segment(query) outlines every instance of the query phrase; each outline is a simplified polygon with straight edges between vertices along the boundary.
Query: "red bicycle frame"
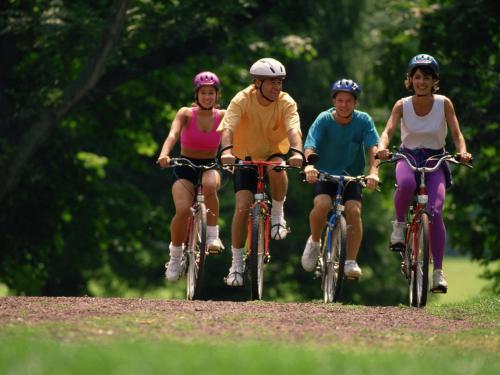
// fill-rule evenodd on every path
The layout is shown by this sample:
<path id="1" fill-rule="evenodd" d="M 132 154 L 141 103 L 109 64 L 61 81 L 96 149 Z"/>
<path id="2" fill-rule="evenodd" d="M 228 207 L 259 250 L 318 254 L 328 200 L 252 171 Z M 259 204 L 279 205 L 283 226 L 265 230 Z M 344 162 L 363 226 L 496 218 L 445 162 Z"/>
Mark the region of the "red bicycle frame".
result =
<path id="1" fill-rule="evenodd" d="M 254 201 L 250 209 L 250 214 L 258 204 L 260 208 L 260 213 L 264 219 L 264 231 L 265 235 L 264 248 L 265 256 L 268 257 L 269 255 L 270 222 L 270 214 L 269 205 L 265 195 L 265 175 L 264 177 L 265 167 L 277 167 L 283 164 L 281 161 L 245 161 L 240 161 L 240 165 L 257 166 L 257 183 L 256 192 L 254 195 Z M 252 238 L 252 215 L 251 213 L 248 220 L 248 238 Z M 247 255 L 250 255 L 250 246 L 248 246 Z"/>

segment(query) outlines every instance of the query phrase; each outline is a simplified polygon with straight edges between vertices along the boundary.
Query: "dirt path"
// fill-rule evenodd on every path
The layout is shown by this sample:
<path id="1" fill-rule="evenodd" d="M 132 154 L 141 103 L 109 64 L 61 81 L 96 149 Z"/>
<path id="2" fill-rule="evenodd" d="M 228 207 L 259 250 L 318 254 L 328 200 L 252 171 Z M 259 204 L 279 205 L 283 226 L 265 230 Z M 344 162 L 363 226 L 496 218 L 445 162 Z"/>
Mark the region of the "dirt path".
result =
<path id="1" fill-rule="evenodd" d="M 319 343 L 338 342 L 361 339 L 367 342 L 378 342 L 382 345 L 409 335 L 421 333 L 430 337 L 444 333 L 450 333 L 471 327 L 471 323 L 466 320 L 446 319 L 430 315 L 423 309 L 396 307 L 376 307 L 329 305 L 318 303 L 240 302 L 126 299 L 121 298 L 31 297 L 2 297 L 0 301 L 0 332 L 11 327 L 26 326 L 45 327 L 51 335 L 64 340 L 87 338 L 100 335 L 117 337 L 134 335 L 144 337 L 161 339 L 166 337 L 180 340 L 229 338 L 233 337 L 287 342 L 314 341 Z"/>

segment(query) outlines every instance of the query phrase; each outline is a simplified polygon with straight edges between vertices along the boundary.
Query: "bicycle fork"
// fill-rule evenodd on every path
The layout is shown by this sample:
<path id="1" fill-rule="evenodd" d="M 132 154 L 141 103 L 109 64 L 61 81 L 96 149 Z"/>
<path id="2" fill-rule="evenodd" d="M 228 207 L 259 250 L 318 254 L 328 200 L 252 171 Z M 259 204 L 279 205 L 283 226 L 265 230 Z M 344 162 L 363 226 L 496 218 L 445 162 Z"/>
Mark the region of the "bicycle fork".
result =
<path id="1" fill-rule="evenodd" d="M 258 215 L 262 217 L 264 224 L 264 244 L 263 242 L 264 250 L 264 262 L 269 264 L 271 256 L 269 252 L 270 226 L 270 209 L 269 205 L 265 200 L 265 193 L 256 193 L 254 195 L 255 201 L 254 205 L 251 209 L 249 218 L 248 223 L 248 238 L 252 238 L 253 235 L 252 230 L 252 223 L 253 219 L 252 214 L 254 207 L 258 205 L 259 209 Z M 251 251 L 258 251 L 258 249 L 252 249 L 248 245 L 248 252 L 247 256 L 249 256 Z"/>

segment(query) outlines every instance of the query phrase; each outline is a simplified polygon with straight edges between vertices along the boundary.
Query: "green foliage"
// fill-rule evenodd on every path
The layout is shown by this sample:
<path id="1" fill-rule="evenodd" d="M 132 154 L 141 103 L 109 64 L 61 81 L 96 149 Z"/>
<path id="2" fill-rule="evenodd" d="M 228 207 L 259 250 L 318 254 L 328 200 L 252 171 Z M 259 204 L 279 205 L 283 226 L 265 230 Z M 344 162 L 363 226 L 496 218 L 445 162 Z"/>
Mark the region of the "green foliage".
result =
<path id="1" fill-rule="evenodd" d="M 13 294 L 80 295 L 90 293 L 89 283 L 97 284 L 110 294 L 119 295 L 126 286 L 145 291 L 163 284 L 162 267 L 167 258 L 169 235 L 168 225 L 173 214 L 168 171 L 159 171 L 154 162 L 177 108 L 192 103 L 191 78 L 198 70 L 215 70 L 222 80 L 222 104 L 225 108 L 234 94 L 249 83 L 248 66 L 260 56 L 273 56 L 283 60 L 289 73 L 284 87 L 298 103 L 304 137 L 317 114 L 331 105 L 328 88 L 334 80 L 348 75 L 364 85 L 359 108 L 372 114 L 381 131 L 390 105 L 404 93 L 402 81 L 407 60 L 422 48 L 436 55 L 442 64 L 441 87 L 453 100 L 471 150 L 476 156 L 474 171 L 456 170 L 456 184 L 448 198 L 448 218 L 452 246 L 486 261 L 498 259 L 498 175 L 499 156 L 498 81 L 498 18 L 492 1 L 481 0 L 472 7 L 464 1 L 343 1 L 267 2 L 255 0 L 207 2 L 187 1 L 70 1 L 29 0 L 3 2 L 0 6 L 0 172 L 2 183 L 11 179 L 9 168 L 25 153 L 24 138 L 32 130 L 44 132 L 28 162 L 15 170 L 22 176 L 14 188 L 0 198 L 0 279 Z M 385 250 L 392 211 L 390 182 L 392 172 L 382 171 L 386 183 L 382 193 L 366 195 L 364 208 L 365 236 L 359 258 L 367 277 L 358 284 L 346 286 L 346 300 L 357 303 L 390 304 L 404 301 L 404 287 L 398 271 L 398 259 Z M 265 286 L 269 297 L 285 300 L 318 298 L 319 284 L 301 269 L 299 259 L 307 236 L 310 188 L 291 173 L 286 212 L 293 231 L 285 242 L 272 242 L 273 256 Z M 129 4 L 125 25 L 117 42 L 106 61 L 106 67 L 92 91 L 84 91 L 78 79 L 106 38 L 113 7 L 124 2 Z M 211 274 L 206 293 L 212 298 L 247 299 L 247 292 L 230 290 L 220 285 L 230 263 L 228 250 L 222 257 L 210 259 Z M 227 250 L 234 199 L 231 183 L 226 181 L 221 193 L 221 228 Z M 84 95 L 69 104 L 64 94 L 74 84 Z M 69 112 L 57 112 L 63 105 L 69 105 Z M 52 130 L 43 131 L 43 124 L 53 124 Z"/>
<path id="2" fill-rule="evenodd" d="M 500 250 L 498 239 L 500 224 L 497 212 L 500 206 L 499 196 L 500 182 L 496 177 L 499 173 L 500 157 L 497 151 L 500 147 L 499 88 L 498 76 L 500 57 L 500 30 L 498 23 L 499 12 L 495 2 L 490 0 L 482 0 L 472 4 L 464 0 L 411 2 L 396 1 L 392 3 L 401 9 L 407 8 L 407 12 L 397 19 L 398 24 L 382 29 L 380 60 L 385 62 L 374 71 L 386 84 L 384 89 L 393 102 L 402 95 L 404 71 L 408 60 L 419 52 L 431 53 L 441 63 L 440 92 L 452 99 L 469 151 L 475 156 L 474 169 L 454 168 L 454 187 L 448 192 L 447 205 L 444 211 L 450 246 L 486 263 L 500 258 Z M 491 272 L 487 275 L 494 279 L 498 291 L 498 273 Z M 412 41 L 401 43 L 408 34 L 414 35 Z M 447 148 L 452 152 L 455 148 L 450 141 Z M 464 43 L 465 39 L 473 42 Z"/>

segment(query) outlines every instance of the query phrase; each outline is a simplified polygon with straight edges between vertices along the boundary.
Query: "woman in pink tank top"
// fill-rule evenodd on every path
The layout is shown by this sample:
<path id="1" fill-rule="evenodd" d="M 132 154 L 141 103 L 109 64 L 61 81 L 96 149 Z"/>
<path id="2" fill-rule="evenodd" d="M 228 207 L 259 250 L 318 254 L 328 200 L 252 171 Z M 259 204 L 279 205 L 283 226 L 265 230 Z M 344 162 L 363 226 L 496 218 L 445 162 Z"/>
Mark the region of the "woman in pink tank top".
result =
<path id="1" fill-rule="evenodd" d="M 452 102 L 448 97 L 437 95 L 439 78 L 439 65 L 435 58 L 426 54 L 418 54 L 411 59 L 407 69 L 406 88 L 414 94 L 399 100 L 395 103 L 385 129 L 381 135 L 377 155 L 384 160 L 389 158 L 388 148 L 392 135 L 399 124 L 401 128 L 401 151 L 410 155 L 419 163 L 423 162 L 426 158 L 432 155 L 440 154 L 444 151 L 446 134 L 449 127 L 456 151 L 460 156 L 461 161 L 468 163 L 472 157 L 467 151 L 465 140 L 461 132 Z M 446 293 L 448 287 L 442 267 L 446 237 L 446 232 L 442 217 L 442 210 L 444 203 L 446 189 L 449 179 L 449 171 L 447 166 L 426 176 L 426 180 L 429 197 L 429 205 L 432 209 L 431 238 L 434 271 L 432 292 Z M 415 174 L 404 161 L 399 161 L 396 165 L 396 175 L 397 187 L 394 197 L 396 219 L 393 223 L 393 230 L 390 241 L 393 245 L 404 242 L 404 220 L 406 212 L 411 203 L 416 186 Z"/>
<path id="2" fill-rule="evenodd" d="M 179 139 L 181 156 L 189 159 L 195 164 L 200 165 L 213 163 L 220 143 L 220 134 L 215 132 L 226 111 L 217 108 L 220 97 L 220 79 L 212 72 L 204 71 L 196 75 L 193 80 L 195 103 L 190 107 L 183 107 L 179 109 L 172 123 L 170 131 L 164 142 L 162 149 L 157 161 L 161 168 L 166 168 L 170 163 L 170 154 Z M 170 225 L 171 239 L 170 248 L 170 258 L 166 272 L 167 281 L 174 282 L 179 278 L 182 251 L 187 234 L 191 203 L 194 197 L 197 178 L 196 172 L 190 167 L 174 167 L 174 181 L 172 185 L 172 195 L 176 211 Z M 219 215 L 219 203 L 217 193 L 220 186 L 221 178 L 219 171 L 215 169 L 204 172 L 202 179 L 205 198 L 205 202 L 209 212 L 207 216 L 207 243 L 210 251 L 218 251 L 224 247 L 219 237 L 219 231 L 217 223 Z"/>

